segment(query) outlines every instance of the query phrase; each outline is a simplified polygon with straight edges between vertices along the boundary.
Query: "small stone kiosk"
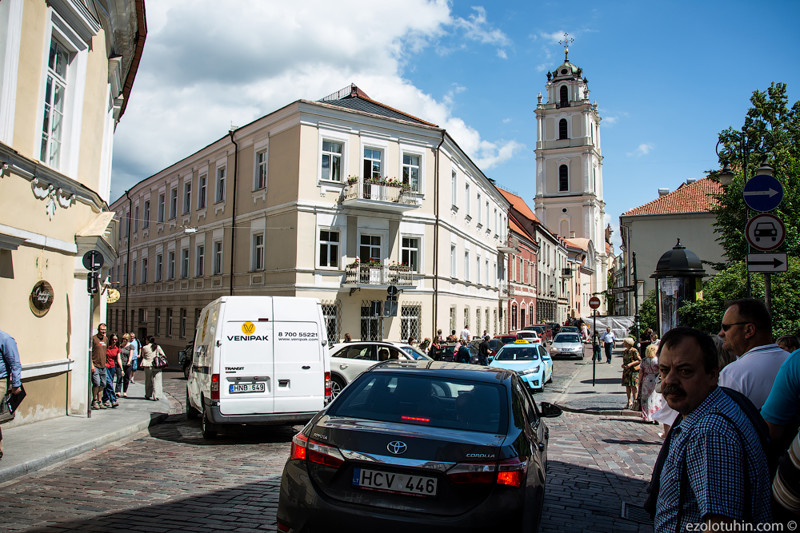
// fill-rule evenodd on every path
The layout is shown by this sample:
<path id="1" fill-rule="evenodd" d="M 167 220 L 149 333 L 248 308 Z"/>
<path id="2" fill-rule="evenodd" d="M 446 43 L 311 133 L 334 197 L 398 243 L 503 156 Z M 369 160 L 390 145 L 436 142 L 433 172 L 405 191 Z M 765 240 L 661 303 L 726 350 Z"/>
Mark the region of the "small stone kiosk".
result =
<path id="1" fill-rule="evenodd" d="M 702 279 L 706 274 L 697 255 L 681 244 L 679 237 L 676 244 L 670 251 L 663 254 L 659 260 L 655 271 L 650 277 L 655 278 L 657 297 L 658 333 L 659 337 L 674 327 L 681 325 L 677 310 L 684 301 L 695 302 L 698 294 L 702 289 Z"/>

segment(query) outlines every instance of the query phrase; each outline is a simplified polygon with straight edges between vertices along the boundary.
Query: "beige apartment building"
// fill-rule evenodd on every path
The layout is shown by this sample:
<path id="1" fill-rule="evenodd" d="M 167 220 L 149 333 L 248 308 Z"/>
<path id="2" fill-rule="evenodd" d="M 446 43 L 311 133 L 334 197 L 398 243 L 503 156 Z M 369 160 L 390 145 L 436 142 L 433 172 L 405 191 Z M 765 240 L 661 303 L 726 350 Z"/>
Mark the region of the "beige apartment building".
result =
<path id="1" fill-rule="evenodd" d="M 80 258 L 91 249 L 100 253 L 105 261 L 104 273 L 116 258 L 116 223 L 108 206 L 114 128 L 125 110 L 146 36 L 144 4 L 142 0 L 110 2 L 99 0 L 1 0 L 0 5 L 0 295 L 0 327 L 16 339 L 20 354 L 23 384 L 28 394 L 12 424 L 17 425 L 68 414 L 87 415 L 89 392 L 89 340 L 92 330 L 105 315 L 104 296 L 87 294 L 87 271 Z"/>
<path id="2" fill-rule="evenodd" d="M 119 255 L 111 274 L 123 297 L 108 308 L 108 325 L 114 332 L 130 329 L 157 337 L 174 363 L 177 351 L 193 338 L 195 324 L 202 306 L 222 295 L 280 295 L 314 297 L 322 300 L 330 342 L 339 342 L 347 332 L 355 339 L 401 339 L 430 337 L 437 329 L 499 332 L 505 320 L 499 298 L 503 256 L 498 250 L 506 240 L 508 202 L 444 129 L 375 101 L 353 85 L 318 101 L 298 100 L 229 133 L 200 150 L 136 184 L 111 206 L 120 220 Z"/>

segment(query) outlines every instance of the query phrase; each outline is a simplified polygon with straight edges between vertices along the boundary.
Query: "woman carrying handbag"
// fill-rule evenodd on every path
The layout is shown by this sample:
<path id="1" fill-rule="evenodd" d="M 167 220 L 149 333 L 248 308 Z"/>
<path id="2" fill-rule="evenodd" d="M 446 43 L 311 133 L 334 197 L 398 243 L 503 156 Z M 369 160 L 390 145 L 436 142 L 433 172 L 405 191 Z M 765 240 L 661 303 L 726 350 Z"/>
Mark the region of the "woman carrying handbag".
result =
<path id="1" fill-rule="evenodd" d="M 150 336 L 147 344 L 142 347 L 141 356 L 141 366 L 145 371 L 145 399 L 156 401 L 162 397 L 162 371 L 167 365 L 166 357 L 162 349 L 156 342 L 154 336 Z"/>

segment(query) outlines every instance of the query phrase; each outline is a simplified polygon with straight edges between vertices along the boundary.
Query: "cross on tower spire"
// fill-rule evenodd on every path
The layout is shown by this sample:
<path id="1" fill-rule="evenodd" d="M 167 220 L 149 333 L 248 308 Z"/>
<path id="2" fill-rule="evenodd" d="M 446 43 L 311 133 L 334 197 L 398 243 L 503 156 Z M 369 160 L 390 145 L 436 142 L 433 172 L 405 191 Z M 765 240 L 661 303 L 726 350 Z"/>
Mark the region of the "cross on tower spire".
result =
<path id="1" fill-rule="evenodd" d="M 569 60 L 568 59 L 569 45 L 574 42 L 574 38 L 570 37 L 568 33 L 564 32 L 564 36 L 560 41 L 559 39 L 558 43 L 564 46 L 565 57 L 565 61 Z"/>

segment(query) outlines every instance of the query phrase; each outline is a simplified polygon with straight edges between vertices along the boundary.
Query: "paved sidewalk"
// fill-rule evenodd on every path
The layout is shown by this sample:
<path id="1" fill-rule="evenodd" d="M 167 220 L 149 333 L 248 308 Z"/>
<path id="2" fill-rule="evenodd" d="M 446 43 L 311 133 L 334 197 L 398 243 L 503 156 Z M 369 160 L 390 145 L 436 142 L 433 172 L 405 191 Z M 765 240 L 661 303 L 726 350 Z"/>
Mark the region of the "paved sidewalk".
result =
<path id="1" fill-rule="evenodd" d="M 10 480 L 60 462 L 95 448 L 103 446 L 143 430 L 165 419 L 169 414 L 178 412 L 182 409 L 175 401 L 171 402 L 166 390 L 163 398 L 158 401 L 144 400 L 144 372 L 138 372 L 139 380 L 128 388 L 128 398 L 120 398 L 119 407 L 92 411 L 91 418 L 84 416 L 64 416 L 7 429 L 3 429 L 4 456 L 0 462 L 0 484 Z"/>

